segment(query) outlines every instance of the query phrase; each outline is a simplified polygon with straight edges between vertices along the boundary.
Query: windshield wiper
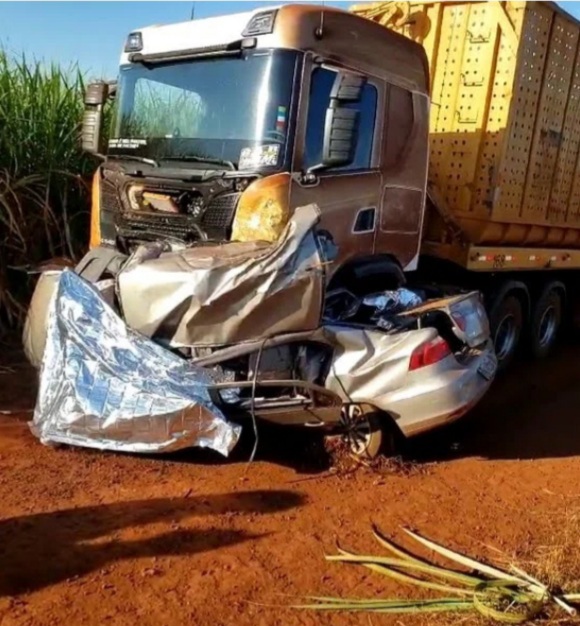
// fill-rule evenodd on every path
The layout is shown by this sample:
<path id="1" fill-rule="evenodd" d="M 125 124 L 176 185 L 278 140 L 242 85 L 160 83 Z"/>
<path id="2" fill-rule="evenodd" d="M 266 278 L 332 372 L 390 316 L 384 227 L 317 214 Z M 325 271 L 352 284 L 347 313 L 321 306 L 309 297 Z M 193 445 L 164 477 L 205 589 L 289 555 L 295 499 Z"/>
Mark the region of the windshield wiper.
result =
<path id="1" fill-rule="evenodd" d="M 125 154 L 111 154 L 108 158 L 115 159 L 136 161 L 148 164 L 154 167 L 159 167 L 159 163 L 156 160 L 135 155 Z"/>
<path id="2" fill-rule="evenodd" d="M 203 157 L 195 155 L 184 155 L 180 156 L 173 156 L 163 157 L 160 161 L 182 161 L 186 162 L 188 161 L 205 163 L 226 166 L 231 170 L 236 170 L 234 163 L 230 161 L 208 157 Z"/>

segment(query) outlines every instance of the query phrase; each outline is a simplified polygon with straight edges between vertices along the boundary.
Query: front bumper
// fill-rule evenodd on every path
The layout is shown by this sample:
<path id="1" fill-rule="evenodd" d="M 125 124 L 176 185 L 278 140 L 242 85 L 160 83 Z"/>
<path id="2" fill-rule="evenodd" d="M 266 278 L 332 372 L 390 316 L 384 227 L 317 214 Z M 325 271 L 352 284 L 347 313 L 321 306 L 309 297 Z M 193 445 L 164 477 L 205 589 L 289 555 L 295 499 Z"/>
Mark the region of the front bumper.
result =
<path id="1" fill-rule="evenodd" d="M 395 420 L 402 433 L 408 438 L 451 423 L 462 417 L 480 401 L 491 385 L 493 376 L 488 379 L 481 374 L 481 369 L 492 362 L 497 368 L 497 362 L 491 341 L 486 347 L 470 358 L 467 363 L 460 363 L 452 356 L 439 363 L 414 372 L 410 372 L 404 385 L 397 390 L 375 399 L 374 405 L 389 413 Z"/>

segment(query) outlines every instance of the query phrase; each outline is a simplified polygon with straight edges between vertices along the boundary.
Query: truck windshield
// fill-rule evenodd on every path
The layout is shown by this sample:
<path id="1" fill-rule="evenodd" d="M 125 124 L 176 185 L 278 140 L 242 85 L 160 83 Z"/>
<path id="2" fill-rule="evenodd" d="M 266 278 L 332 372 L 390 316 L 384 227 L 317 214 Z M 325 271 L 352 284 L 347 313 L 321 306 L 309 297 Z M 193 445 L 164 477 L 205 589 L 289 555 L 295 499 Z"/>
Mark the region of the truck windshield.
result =
<path id="1" fill-rule="evenodd" d="M 108 155 L 122 154 L 153 159 L 163 164 L 163 159 L 171 160 L 173 168 L 182 158 L 189 168 L 218 168 L 220 163 L 243 170 L 281 167 L 289 147 L 287 141 L 293 82 L 297 56 L 297 52 L 282 50 L 250 51 L 242 56 L 192 60 L 149 66 L 134 64 L 121 68 L 117 98 Z"/>

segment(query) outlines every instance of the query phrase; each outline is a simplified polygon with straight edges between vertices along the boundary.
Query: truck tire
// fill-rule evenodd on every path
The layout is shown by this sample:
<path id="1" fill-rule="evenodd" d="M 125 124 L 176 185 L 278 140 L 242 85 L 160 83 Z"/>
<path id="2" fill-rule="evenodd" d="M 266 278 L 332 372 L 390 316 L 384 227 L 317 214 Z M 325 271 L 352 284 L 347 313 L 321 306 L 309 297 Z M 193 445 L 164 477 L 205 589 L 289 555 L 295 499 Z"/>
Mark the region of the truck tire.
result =
<path id="1" fill-rule="evenodd" d="M 560 284 L 553 283 L 549 283 L 544 289 L 534 306 L 531 319 L 530 330 L 530 348 L 533 357 L 538 359 L 546 357 L 552 350 L 557 342 L 559 331 L 561 327 L 563 307 L 562 296 L 560 290 Z"/>
<path id="2" fill-rule="evenodd" d="M 490 315 L 490 323 L 493 341 L 498 361 L 498 372 L 502 373 L 509 367 L 517 353 L 524 323 L 524 317 L 522 304 L 519 298 L 511 292 L 507 294 L 493 306 Z"/>

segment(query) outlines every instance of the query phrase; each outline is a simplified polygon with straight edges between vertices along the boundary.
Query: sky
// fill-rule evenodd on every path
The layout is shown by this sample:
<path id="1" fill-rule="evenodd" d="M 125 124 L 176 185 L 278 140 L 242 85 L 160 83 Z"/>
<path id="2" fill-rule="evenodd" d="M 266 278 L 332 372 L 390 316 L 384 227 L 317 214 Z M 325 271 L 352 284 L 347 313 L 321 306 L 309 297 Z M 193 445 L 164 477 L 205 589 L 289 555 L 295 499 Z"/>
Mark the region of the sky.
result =
<path id="1" fill-rule="evenodd" d="M 282 4 L 279 0 L 174 2 L 166 1 L 96 2 L 83 0 L 70 2 L 8 2 L 0 1 L 0 46 L 17 55 L 24 53 L 46 61 L 56 61 L 67 66 L 75 62 L 92 77 L 114 78 L 117 72 L 119 57 L 128 32 L 144 26 L 177 22 L 190 19 L 193 6 L 196 19 L 218 15 L 252 10 L 256 8 Z M 356 2 L 325 0 L 325 6 L 335 5 L 345 9 Z M 314 3 L 320 0 L 310 0 Z"/>
<path id="2" fill-rule="evenodd" d="M 77 63 L 89 78 L 115 78 L 120 52 L 126 36 L 131 30 L 153 24 L 171 23 L 190 19 L 193 5 L 196 19 L 217 15 L 250 10 L 262 6 L 281 3 L 277 1 L 216 1 L 176 2 L 169 1 L 96 2 L 82 0 L 70 2 L 6 2 L 0 1 L 0 47 L 15 55 L 25 54 L 46 62 L 55 61 L 65 66 Z M 558 2 L 568 11 L 580 19 L 580 1 L 570 2 Z M 324 0 L 327 6 L 334 5 L 345 9 L 361 0 L 346 1 Z M 310 0 L 314 3 L 321 0 Z"/>

